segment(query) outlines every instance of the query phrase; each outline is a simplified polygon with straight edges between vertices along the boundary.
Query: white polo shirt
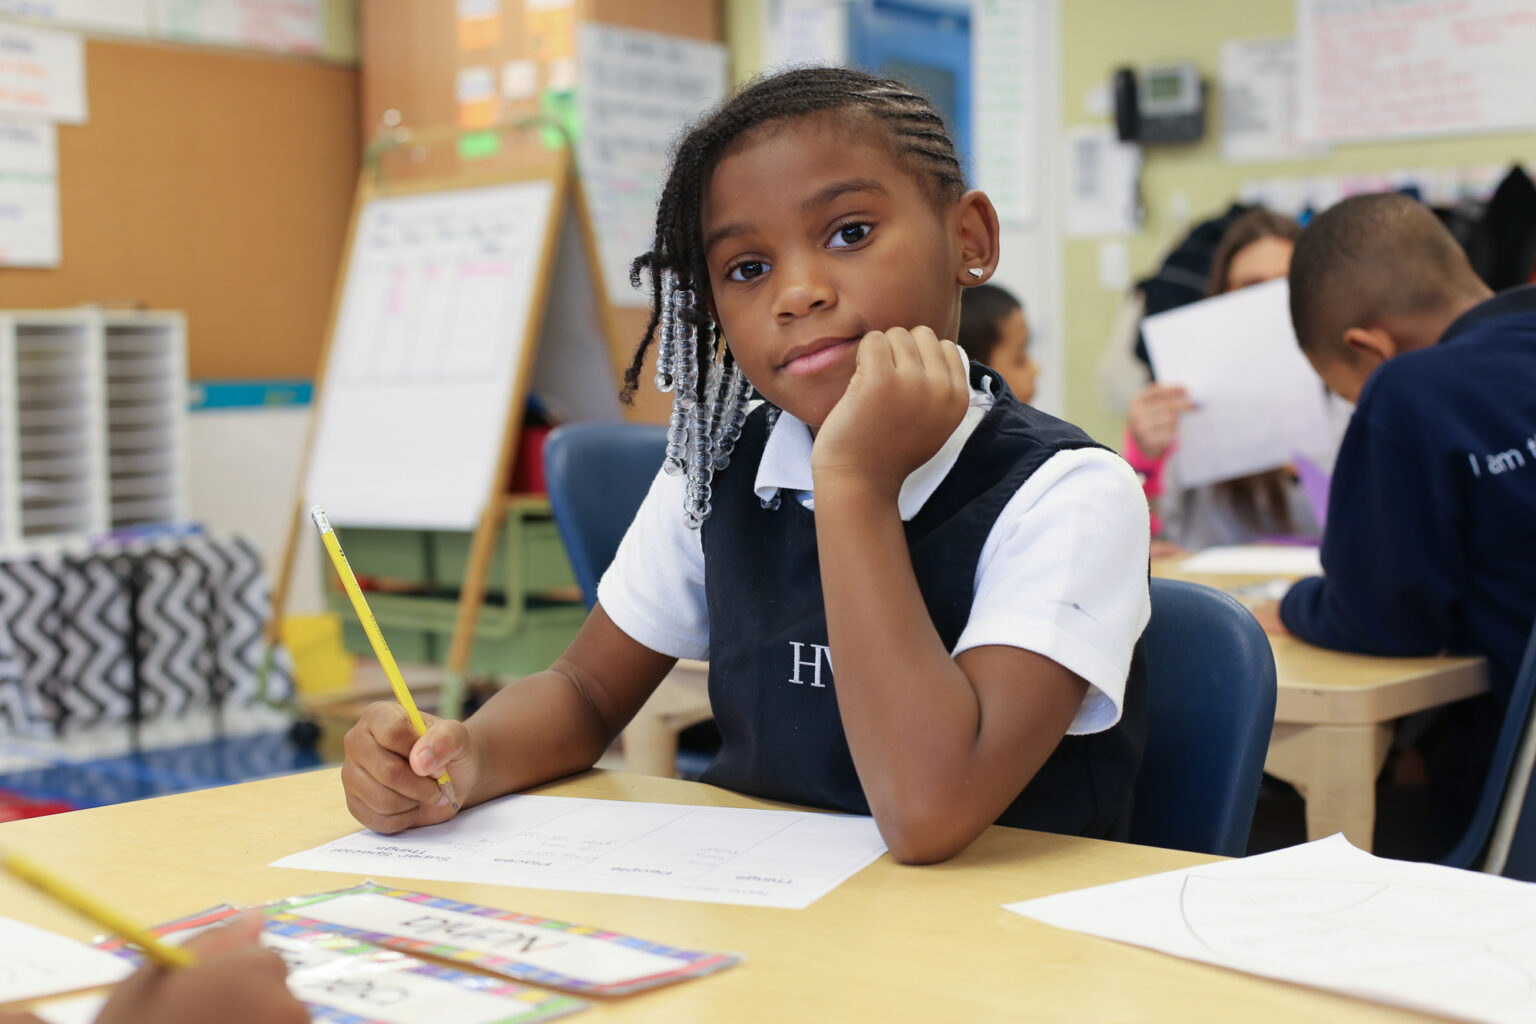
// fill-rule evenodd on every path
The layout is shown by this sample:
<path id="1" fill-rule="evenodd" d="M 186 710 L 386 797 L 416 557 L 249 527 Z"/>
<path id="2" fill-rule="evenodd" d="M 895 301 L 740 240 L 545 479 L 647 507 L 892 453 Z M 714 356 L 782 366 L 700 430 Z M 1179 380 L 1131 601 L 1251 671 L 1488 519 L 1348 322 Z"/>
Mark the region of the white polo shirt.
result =
<path id="1" fill-rule="evenodd" d="M 1119 721 L 1132 652 L 1150 616 L 1147 570 L 1150 531 L 1147 503 L 1135 474 L 1120 457 L 1101 448 L 1062 451 L 1046 459 L 1002 509 L 981 550 L 975 576 L 971 615 L 952 653 L 988 645 L 1012 646 L 1041 654 L 1086 680 L 1090 686 L 1068 732 L 1077 735 L 1104 731 Z M 648 648 L 673 657 L 707 659 L 710 639 L 701 531 L 688 528 L 683 513 L 685 478 L 659 472 L 597 590 L 606 615 L 625 633 Z M 766 442 L 753 488 L 761 499 L 781 491 L 814 508 L 810 429 L 792 415 L 782 412 Z M 955 465 L 959 453 L 993 402 L 987 389 L 973 389 L 967 415 L 937 453 L 905 479 L 897 501 L 903 521 L 913 518 Z"/>

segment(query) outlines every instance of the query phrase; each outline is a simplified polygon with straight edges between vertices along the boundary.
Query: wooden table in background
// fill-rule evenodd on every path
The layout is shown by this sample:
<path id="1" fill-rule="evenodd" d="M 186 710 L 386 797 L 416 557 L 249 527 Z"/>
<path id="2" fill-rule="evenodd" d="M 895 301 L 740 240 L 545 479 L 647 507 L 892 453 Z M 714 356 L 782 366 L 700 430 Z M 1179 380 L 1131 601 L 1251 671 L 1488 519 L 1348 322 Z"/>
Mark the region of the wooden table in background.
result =
<path id="1" fill-rule="evenodd" d="M 1221 969 L 1046 926 L 1000 909 L 1004 903 L 1213 861 L 1200 855 L 993 827 L 962 854 L 942 865 L 908 868 L 883 857 L 804 911 L 390 878 L 379 881 L 516 911 L 610 928 L 684 948 L 740 952 L 746 961 L 719 974 L 642 994 L 601 1001 L 575 1020 L 596 1022 L 941 1021 L 1154 1021 L 1191 1020 L 1396 1022 L 1429 1020 L 1416 1014 Z M 357 827 L 345 810 L 337 769 L 0 825 L 0 845 L 33 857 L 148 923 L 172 919 L 224 901 L 251 904 L 352 885 L 358 876 L 268 867 L 271 861 L 353 832 Z M 623 773 L 592 772 L 539 790 L 558 795 L 716 806 L 776 806 L 701 784 Z M 85 940 L 94 928 L 7 877 L 0 877 L 0 905 L 7 916 Z"/>
<path id="2" fill-rule="evenodd" d="M 1265 771 L 1294 785 L 1304 799 L 1309 840 L 1342 831 L 1357 848 L 1371 850 L 1375 818 L 1375 784 L 1390 747 L 1393 722 L 1401 717 L 1487 692 L 1486 663 L 1481 657 L 1375 657 L 1321 649 L 1286 635 L 1270 637 L 1277 668 L 1278 692 L 1275 727 L 1266 760 Z M 1153 576 L 1188 580 L 1226 591 L 1262 583 L 1274 577 L 1190 574 L 1179 571 L 1179 559 L 1159 559 L 1152 566 Z"/>

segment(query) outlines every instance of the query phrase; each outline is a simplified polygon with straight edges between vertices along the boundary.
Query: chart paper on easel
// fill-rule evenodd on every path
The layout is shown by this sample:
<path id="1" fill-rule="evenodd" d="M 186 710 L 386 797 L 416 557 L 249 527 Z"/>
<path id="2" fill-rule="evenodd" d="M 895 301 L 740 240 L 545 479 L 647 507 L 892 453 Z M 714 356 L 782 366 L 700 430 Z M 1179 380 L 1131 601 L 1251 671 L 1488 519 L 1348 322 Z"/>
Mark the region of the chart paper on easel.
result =
<path id="1" fill-rule="evenodd" d="M 371 199 L 360 212 L 329 355 L 306 489 L 307 499 L 324 505 L 333 523 L 366 527 L 471 530 L 490 499 L 527 345 L 528 329 L 555 205 L 556 182 L 543 178 L 500 185 Z"/>

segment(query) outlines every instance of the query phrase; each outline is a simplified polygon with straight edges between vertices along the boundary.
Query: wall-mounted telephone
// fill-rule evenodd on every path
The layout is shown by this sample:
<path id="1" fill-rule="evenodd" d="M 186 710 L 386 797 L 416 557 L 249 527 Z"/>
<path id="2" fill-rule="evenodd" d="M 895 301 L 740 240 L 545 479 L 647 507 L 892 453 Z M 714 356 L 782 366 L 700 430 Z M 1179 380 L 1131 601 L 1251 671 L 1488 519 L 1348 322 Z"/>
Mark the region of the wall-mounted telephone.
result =
<path id="1" fill-rule="evenodd" d="M 1121 141 L 1151 144 L 1196 141 L 1204 136 L 1206 107 L 1205 86 L 1193 62 L 1146 67 L 1139 72 L 1128 67 L 1119 69 L 1114 74 L 1113 86 L 1115 117 L 1118 136 Z"/>

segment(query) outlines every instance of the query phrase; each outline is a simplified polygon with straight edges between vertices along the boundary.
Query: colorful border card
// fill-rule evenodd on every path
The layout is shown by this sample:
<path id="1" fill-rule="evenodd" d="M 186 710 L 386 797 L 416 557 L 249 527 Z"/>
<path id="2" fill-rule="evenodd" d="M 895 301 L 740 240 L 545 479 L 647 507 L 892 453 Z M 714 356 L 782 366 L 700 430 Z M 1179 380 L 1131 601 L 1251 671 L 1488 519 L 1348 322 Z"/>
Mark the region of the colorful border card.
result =
<path id="1" fill-rule="evenodd" d="M 454 966 L 424 961 L 398 950 L 385 948 L 318 922 L 269 908 L 261 939 L 262 946 L 277 953 L 288 963 L 288 987 L 310 1011 L 312 1021 L 330 1024 L 434 1024 L 447 1019 L 459 1024 L 534 1024 L 584 1009 L 588 1003 L 569 994 L 543 990 L 512 980 L 462 970 Z M 223 905 L 155 927 L 151 932 L 178 944 L 240 912 L 238 908 Z M 115 937 L 98 944 L 100 948 L 137 963 L 143 959 L 137 948 Z"/>
<path id="2" fill-rule="evenodd" d="M 681 950 L 603 929 L 515 913 L 368 882 L 345 890 L 290 900 L 264 910 L 276 921 L 306 923 L 394 949 L 464 964 L 511 979 L 596 996 L 607 996 L 639 991 L 711 973 L 741 961 L 740 955 Z"/>

